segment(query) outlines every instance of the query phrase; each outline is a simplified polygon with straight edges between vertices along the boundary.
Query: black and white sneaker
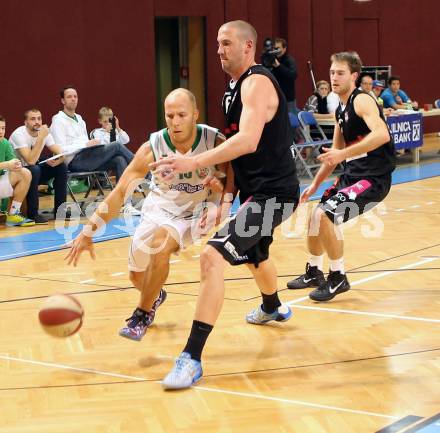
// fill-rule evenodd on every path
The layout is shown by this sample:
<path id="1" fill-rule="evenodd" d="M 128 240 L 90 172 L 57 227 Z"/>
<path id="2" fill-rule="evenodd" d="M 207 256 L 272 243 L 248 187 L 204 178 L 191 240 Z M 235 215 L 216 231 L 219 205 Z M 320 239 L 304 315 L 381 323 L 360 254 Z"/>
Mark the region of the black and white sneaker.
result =
<path id="1" fill-rule="evenodd" d="M 327 301 L 333 299 L 337 295 L 344 292 L 348 291 L 350 289 L 350 285 L 346 276 L 346 274 L 343 274 L 339 271 L 330 271 L 327 280 L 324 284 L 320 286 L 309 294 L 310 299 L 317 301 Z"/>
<path id="2" fill-rule="evenodd" d="M 287 289 L 301 289 L 315 287 L 319 287 L 325 283 L 325 278 L 323 272 L 319 270 L 317 266 L 311 266 L 308 262 L 306 265 L 306 273 L 302 275 L 297 278 L 292 280 L 287 283 Z"/>
<path id="3" fill-rule="evenodd" d="M 41 214 L 37 213 L 34 217 L 30 217 L 30 219 L 34 220 L 36 225 L 43 225 L 48 224 L 49 219 L 45 216 Z"/>

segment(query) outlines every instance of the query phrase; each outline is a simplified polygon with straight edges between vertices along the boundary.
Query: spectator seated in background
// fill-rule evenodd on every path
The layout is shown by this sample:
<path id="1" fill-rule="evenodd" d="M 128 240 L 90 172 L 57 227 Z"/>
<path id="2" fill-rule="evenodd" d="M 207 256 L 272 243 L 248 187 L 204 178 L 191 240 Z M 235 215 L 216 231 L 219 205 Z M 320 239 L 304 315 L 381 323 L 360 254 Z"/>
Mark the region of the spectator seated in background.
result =
<path id="1" fill-rule="evenodd" d="M 316 89 L 314 93 L 309 97 L 304 107 L 304 111 L 312 112 L 314 116 L 317 120 L 322 119 L 334 119 L 334 114 L 329 112 L 327 98 L 330 92 L 330 85 L 326 80 L 321 80 L 316 83 Z"/>
<path id="2" fill-rule="evenodd" d="M 334 113 L 330 113 L 328 109 L 328 103 L 327 98 L 330 92 L 330 85 L 326 80 L 321 80 L 316 83 L 316 90 L 308 99 L 304 107 L 304 111 L 312 112 L 317 121 L 328 119 L 334 119 Z M 307 148 L 304 153 L 305 158 L 311 162 L 310 159 L 318 154 L 314 155 L 311 148 Z M 334 128 L 333 126 L 326 126 L 322 128 L 328 137 L 332 136 Z M 310 134 L 313 139 L 320 140 L 322 138 L 320 133 L 312 130 Z"/>
<path id="3" fill-rule="evenodd" d="M 372 86 L 372 90 L 375 98 L 379 105 L 383 106 L 383 99 L 381 98 L 381 94 L 383 91 L 385 87 L 382 81 L 380 80 L 374 80 Z"/>
<path id="4" fill-rule="evenodd" d="M 42 116 L 40 110 L 34 108 L 26 111 L 24 115 L 24 125 L 17 128 L 11 135 L 9 140 L 18 154 L 22 164 L 28 168 L 32 175 L 32 179 L 27 196 L 27 213 L 28 217 L 34 220 L 36 224 L 47 224 L 47 218 L 38 213 L 39 207 L 38 185 L 46 183 L 53 178 L 55 191 L 54 202 L 54 218 L 56 218 L 57 210 L 63 206 L 66 201 L 67 167 L 64 163 L 64 156 L 39 164 L 40 157 L 45 146 L 55 155 L 62 154 L 62 147 L 56 144 L 47 126 L 42 124 Z M 64 215 L 64 213 L 58 215 Z"/>
<path id="5" fill-rule="evenodd" d="M 361 77 L 359 89 L 363 91 L 371 96 L 376 100 L 375 94 L 374 93 L 372 89 L 373 89 L 373 79 L 371 75 L 366 74 Z"/>
<path id="6" fill-rule="evenodd" d="M 4 117 L 0 115 L 0 198 L 7 198 L 12 197 L 12 203 L 9 212 L 6 216 L 6 224 L 9 226 L 19 226 L 24 227 L 36 225 L 34 221 L 23 216 L 20 212 L 22 203 L 25 198 L 28 191 L 31 180 L 31 175 L 30 171 L 22 167 L 21 161 L 17 159 L 11 146 L 8 140 L 4 139 L 6 128 L 6 121 Z"/>
<path id="7" fill-rule="evenodd" d="M 380 80 L 373 80 L 372 89 L 374 96 L 375 99 L 378 104 L 382 109 L 385 116 L 389 116 L 393 110 L 392 108 L 383 108 L 384 103 L 382 98 L 381 97 L 381 92 L 382 94 L 384 87 L 385 89 L 384 83 Z"/>
<path id="8" fill-rule="evenodd" d="M 80 115 L 75 112 L 78 104 L 78 97 L 76 89 L 70 85 L 61 90 L 60 95 L 63 106 L 63 110 L 53 116 L 50 131 L 56 143 L 61 145 L 63 151 L 66 155 L 66 162 L 70 171 L 74 172 L 107 170 L 114 169 L 116 173 L 116 180 L 119 180 L 124 170 L 132 160 L 134 156 L 132 152 L 119 142 L 114 142 L 107 145 L 101 145 L 100 140 L 96 139 L 89 140 L 86 125 L 84 121 Z"/>
<path id="9" fill-rule="evenodd" d="M 94 130 L 91 134 L 92 138 L 100 140 L 100 144 L 109 144 L 112 142 L 117 142 L 121 144 L 125 145 L 129 143 L 130 139 L 128 135 L 125 131 L 121 129 L 118 118 L 114 114 L 111 108 L 107 107 L 102 107 L 99 111 L 98 121 L 101 127 Z"/>
<path id="10" fill-rule="evenodd" d="M 384 103 L 384 108 L 393 108 L 394 110 L 401 109 L 418 109 L 418 103 L 415 101 L 411 101 L 407 94 L 402 90 L 400 88 L 400 78 L 397 76 L 391 76 L 388 80 L 388 88 L 382 92 L 381 97 Z"/>

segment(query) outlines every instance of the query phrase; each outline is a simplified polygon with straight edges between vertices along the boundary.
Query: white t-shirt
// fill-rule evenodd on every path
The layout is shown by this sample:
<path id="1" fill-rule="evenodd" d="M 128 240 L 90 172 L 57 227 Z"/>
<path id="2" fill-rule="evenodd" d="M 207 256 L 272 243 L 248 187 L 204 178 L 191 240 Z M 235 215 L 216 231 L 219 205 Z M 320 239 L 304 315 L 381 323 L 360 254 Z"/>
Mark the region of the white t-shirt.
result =
<path id="1" fill-rule="evenodd" d="M 109 144 L 110 142 L 110 132 L 107 131 L 103 128 L 97 128 L 91 133 L 94 139 L 99 139 L 101 144 Z M 121 129 L 121 133 L 120 131 L 116 130 L 116 141 L 124 145 L 128 143 L 130 141 L 129 137 L 127 133 Z"/>
<path id="2" fill-rule="evenodd" d="M 56 143 L 60 145 L 64 154 L 71 154 L 65 158 L 68 165 L 73 158 L 75 153 L 86 147 L 87 143 L 89 140 L 87 132 L 86 124 L 79 114 L 75 114 L 75 119 L 69 116 L 64 111 L 59 111 L 52 119 L 52 123 L 50 127 L 50 131 Z"/>
<path id="3" fill-rule="evenodd" d="M 332 92 L 329 93 L 327 97 L 327 108 L 329 113 L 334 113 L 338 107 L 339 105 L 340 100 L 338 95 L 332 91 Z"/>
<path id="4" fill-rule="evenodd" d="M 14 149 L 27 148 L 25 147 L 32 149 L 36 142 L 38 137 L 32 137 L 24 125 L 14 130 L 9 139 L 10 143 L 12 144 Z M 49 148 L 55 144 L 54 139 L 50 133 L 44 138 L 44 146 L 47 146 Z M 19 152 L 16 152 L 21 161 L 24 166 L 28 165 L 26 161 L 22 158 Z"/>

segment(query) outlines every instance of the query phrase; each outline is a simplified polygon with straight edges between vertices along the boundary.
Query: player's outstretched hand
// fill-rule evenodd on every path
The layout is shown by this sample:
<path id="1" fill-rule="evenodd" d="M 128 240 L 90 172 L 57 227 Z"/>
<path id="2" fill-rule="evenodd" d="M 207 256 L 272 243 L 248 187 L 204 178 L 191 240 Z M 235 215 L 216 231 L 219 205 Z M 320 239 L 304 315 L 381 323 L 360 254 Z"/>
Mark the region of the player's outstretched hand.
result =
<path id="1" fill-rule="evenodd" d="M 332 166 L 334 166 L 343 161 L 346 159 L 344 151 L 344 149 L 340 149 L 330 148 L 323 147 L 323 151 L 325 152 L 318 156 L 318 160 L 323 163 Z"/>
<path id="2" fill-rule="evenodd" d="M 204 186 L 210 189 L 214 192 L 219 193 L 223 191 L 224 187 L 224 186 L 221 180 L 214 174 L 207 177 L 203 180 L 203 182 Z"/>
<path id="3" fill-rule="evenodd" d="M 186 156 L 175 154 L 160 159 L 150 164 L 150 168 L 155 175 L 160 175 L 164 179 L 172 178 L 175 173 L 185 173 L 193 171 L 197 168 L 195 158 Z"/>
<path id="4" fill-rule="evenodd" d="M 92 238 L 81 233 L 72 241 L 70 247 L 70 251 L 64 259 L 67 260 L 68 265 L 72 264 L 76 267 L 80 257 L 83 251 L 87 250 L 94 261 L 96 257 L 93 244 Z"/>
<path id="5" fill-rule="evenodd" d="M 306 202 L 317 190 L 317 185 L 316 187 L 313 183 L 305 189 L 301 194 L 299 203 L 302 204 Z"/>

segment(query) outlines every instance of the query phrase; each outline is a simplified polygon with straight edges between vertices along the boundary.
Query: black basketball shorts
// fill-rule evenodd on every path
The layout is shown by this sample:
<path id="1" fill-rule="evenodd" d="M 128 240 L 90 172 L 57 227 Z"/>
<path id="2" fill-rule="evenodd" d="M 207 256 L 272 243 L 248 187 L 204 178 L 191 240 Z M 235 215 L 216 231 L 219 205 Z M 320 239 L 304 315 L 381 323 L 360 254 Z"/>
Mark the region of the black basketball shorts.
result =
<path id="1" fill-rule="evenodd" d="M 339 225 L 366 212 L 374 207 L 386 198 L 391 186 L 391 174 L 383 176 L 359 178 L 342 175 L 334 184 L 325 191 L 321 198 L 319 206 L 333 223 Z"/>
<path id="2" fill-rule="evenodd" d="M 218 231 L 207 243 L 220 252 L 225 259 L 232 265 L 239 265 L 247 263 L 254 264 L 257 268 L 259 263 L 268 259 L 269 255 L 269 248 L 273 240 L 273 233 L 275 228 L 292 215 L 298 204 L 298 199 L 290 202 L 280 201 L 275 198 L 264 200 L 255 200 L 251 197 L 242 204 L 235 216 Z"/>

